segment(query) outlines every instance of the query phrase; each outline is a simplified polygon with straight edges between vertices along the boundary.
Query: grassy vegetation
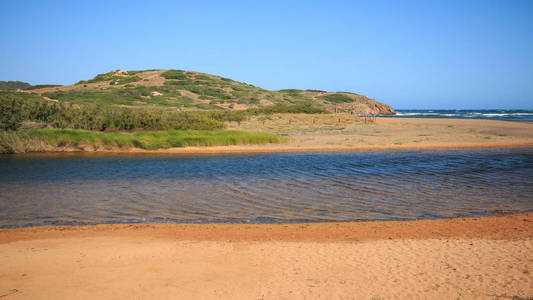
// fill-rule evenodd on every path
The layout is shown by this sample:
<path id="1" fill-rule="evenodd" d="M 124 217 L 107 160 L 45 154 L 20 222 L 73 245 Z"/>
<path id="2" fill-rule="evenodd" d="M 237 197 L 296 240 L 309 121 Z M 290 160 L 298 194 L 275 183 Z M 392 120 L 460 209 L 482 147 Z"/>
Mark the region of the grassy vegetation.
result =
<path id="1" fill-rule="evenodd" d="M 145 82 L 150 80 L 143 77 L 142 73 L 147 71 L 115 71 L 97 75 L 94 79 L 77 82 L 87 88 L 81 89 L 67 89 L 44 93 L 43 96 L 63 101 L 79 104 L 93 103 L 135 106 L 141 107 L 146 106 L 171 107 L 188 110 L 208 110 L 233 109 L 236 105 L 261 106 L 276 104 L 311 104 L 318 107 L 333 109 L 334 104 L 353 101 L 355 100 L 346 94 L 333 94 L 323 95 L 324 91 L 314 90 L 287 89 L 276 91 L 269 91 L 243 82 L 239 82 L 226 78 L 201 73 L 179 70 L 170 70 L 161 72 L 160 76 L 165 79 L 162 86 L 160 81 L 154 82 L 154 86 L 147 86 Z M 102 88 L 88 85 L 97 82 L 109 83 L 109 87 Z M 132 85 L 132 83 L 142 81 L 143 85 Z"/>
<path id="2" fill-rule="evenodd" d="M 58 103 L 41 100 L 37 95 L 18 93 L 0 92 L 0 130 L 17 130 L 24 121 L 38 122 L 56 128 L 63 128 L 82 129 L 102 131 L 110 129 L 121 130 L 131 130 L 137 128 L 162 130 L 167 129 L 181 129 L 208 130 L 221 129 L 225 127 L 224 123 L 213 118 L 206 112 L 182 112 L 153 109 L 131 109 L 106 105 L 74 105 L 67 103 Z"/>
<path id="3" fill-rule="evenodd" d="M 27 88 L 24 89 L 27 90 L 32 90 L 44 88 L 55 87 L 59 87 L 63 85 L 47 84 L 40 84 L 38 85 L 31 86 Z"/>
<path id="4" fill-rule="evenodd" d="M 110 105 L 117 104 L 133 106 L 148 106 L 152 105 L 163 106 L 183 106 L 183 99 L 179 91 L 163 87 L 129 86 L 125 86 L 120 88 L 109 88 L 100 90 L 94 89 L 83 89 L 63 91 L 56 91 L 43 93 L 43 96 L 76 104 L 105 104 Z M 156 92 L 165 93 L 166 96 L 153 96 L 151 92 Z"/>
<path id="5" fill-rule="evenodd" d="M 331 94 L 320 96 L 318 97 L 330 102 L 337 103 L 353 102 L 354 100 L 350 97 L 346 95 L 337 93 L 335 94 Z"/>
<path id="6" fill-rule="evenodd" d="M 221 130 L 246 120 L 257 119 L 264 124 L 273 120 L 272 114 L 323 114 L 333 110 L 335 103 L 359 101 L 358 96 L 339 94 L 323 95 L 324 91 L 291 89 L 270 91 L 246 83 L 212 75 L 188 71 L 172 70 L 148 74 L 142 73 L 154 70 L 133 71 L 119 70 L 96 75 L 93 79 L 77 82 L 81 86 L 64 88 L 56 85 L 40 85 L 29 88 L 30 92 L 0 91 L 0 151 L 5 152 L 15 152 L 53 150 L 58 147 L 82 147 L 86 144 L 96 147 L 138 147 L 146 149 L 187 146 L 227 145 L 245 143 L 273 142 L 279 137 L 251 135 L 237 132 L 225 133 Z M 43 93 L 37 89 L 58 86 L 52 91 Z M 310 122 L 315 123 L 314 117 Z"/>
<path id="7" fill-rule="evenodd" d="M 25 93 L 5 92 L 0 92 L 0 130 L 16 130 L 20 128 L 23 122 L 28 121 L 40 123 L 55 128 L 65 128 L 103 131 L 111 129 L 116 130 L 129 130 L 141 128 L 151 130 L 209 130 L 222 129 L 226 127 L 225 122 L 235 121 L 240 122 L 249 118 L 254 115 L 280 113 L 304 113 L 309 114 L 324 113 L 328 111 L 309 105 L 302 104 L 296 105 L 277 105 L 238 111 L 221 110 L 217 111 L 183 111 L 152 109 L 134 109 L 108 105 L 84 104 L 73 105 L 68 103 L 58 103 L 45 101 L 37 95 Z M 77 92 L 83 93 L 85 91 L 81 90 Z"/>
<path id="8" fill-rule="evenodd" d="M 92 79 L 78 82 L 78 87 L 70 88 L 58 88 L 45 93 L 34 91 L 52 99 L 75 104 L 95 104 L 136 107 L 141 108 L 148 107 L 172 108 L 178 110 L 239 110 L 245 108 L 270 106 L 279 104 L 288 105 L 296 105 L 307 104 L 333 111 L 338 103 L 369 101 L 366 97 L 351 93 L 326 93 L 321 90 L 315 90 L 285 89 L 277 91 L 269 91 L 244 82 L 239 82 L 226 78 L 197 72 L 178 70 L 139 70 L 129 71 L 118 70 L 106 73 L 99 74 Z M 35 89 L 54 86 L 52 85 L 40 85 L 31 89 Z M 150 71 L 161 71 L 156 73 L 144 74 Z"/>
<path id="9" fill-rule="evenodd" d="M 146 72 L 153 71 L 159 71 L 156 69 L 148 69 L 146 70 L 137 70 L 127 71 L 128 75 L 135 75 Z"/>
<path id="10" fill-rule="evenodd" d="M 279 92 L 288 94 L 292 95 L 299 96 L 300 94 L 303 90 L 295 89 L 281 89 L 283 90 L 279 90 Z"/>
<path id="11" fill-rule="evenodd" d="M 109 133 L 79 130 L 42 129 L 42 130 L 10 131 L 0 131 L 0 153 L 20 153 L 34 151 L 44 151 L 52 149 L 68 148 L 81 150 L 89 147 L 103 149 L 121 149 L 138 148 L 150 150 L 163 149 L 174 147 L 201 146 L 220 146 L 276 143 L 280 142 L 282 138 L 272 134 L 225 130 L 219 131 L 196 131 L 192 130 L 182 131 L 173 130 L 165 131 L 113 132 Z"/>
<path id="12" fill-rule="evenodd" d="M 110 85 L 119 85 L 126 84 L 139 81 L 141 80 L 141 78 L 137 76 L 131 76 L 127 77 L 120 77 L 116 78 L 111 81 L 110 80 Z"/>
<path id="13" fill-rule="evenodd" d="M 142 79 L 137 76 L 131 76 L 140 72 L 132 71 L 132 73 L 128 72 L 124 75 L 119 75 L 116 71 L 112 71 L 107 73 L 99 74 L 92 79 L 84 81 L 79 81 L 76 85 L 91 83 L 96 83 L 100 82 L 109 81 L 109 85 L 119 85 L 139 81 Z"/>
<path id="14" fill-rule="evenodd" d="M 171 79 L 184 80 L 188 78 L 187 74 L 185 74 L 185 71 L 181 70 L 168 70 L 170 71 L 163 72 L 160 76 L 165 78 L 167 79 Z"/>
<path id="15" fill-rule="evenodd" d="M 25 89 L 26 89 L 32 86 L 28 83 L 19 81 L 0 81 L 0 90 L 6 90 Z"/>
<path id="16" fill-rule="evenodd" d="M 104 81 L 108 80 L 112 80 L 115 75 L 115 72 L 113 71 L 110 72 L 101 74 L 99 74 L 92 79 L 84 81 L 85 80 L 80 81 L 77 83 L 75 84 L 80 84 L 95 83 Z"/>
<path id="17" fill-rule="evenodd" d="M 283 104 L 279 104 L 272 106 L 267 106 L 259 108 L 252 108 L 245 111 L 254 115 L 264 114 L 268 115 L 276 113 L 293 113 L 300 114 L 298 113 L 307 114 L 325 114 L 330 112 L 326 110 L 309 104 L 296 104 L 292 105 Z"/>

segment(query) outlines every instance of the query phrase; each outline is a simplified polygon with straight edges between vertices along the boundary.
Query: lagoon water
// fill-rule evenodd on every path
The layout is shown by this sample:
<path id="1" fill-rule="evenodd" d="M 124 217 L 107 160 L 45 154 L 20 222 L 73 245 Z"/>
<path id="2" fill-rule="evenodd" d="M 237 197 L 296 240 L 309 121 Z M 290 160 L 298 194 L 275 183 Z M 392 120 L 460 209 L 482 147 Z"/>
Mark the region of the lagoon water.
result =
<path id="1" fill-rule="evenodd" d="M 524 212 L 533 210 L 533 149 L 486 149 L 477 150 L 384 151 L 370 152 L 338 152 L 192 156 L 160 155 L 109 155 L 65 154 L 0 156 L 0 227 L 12 227 L 42 225 L 148 222 L 204 223 L 208 222 L 251 223 L 382 220 L 400 220 L 484 215 L 505 212 Z"/>

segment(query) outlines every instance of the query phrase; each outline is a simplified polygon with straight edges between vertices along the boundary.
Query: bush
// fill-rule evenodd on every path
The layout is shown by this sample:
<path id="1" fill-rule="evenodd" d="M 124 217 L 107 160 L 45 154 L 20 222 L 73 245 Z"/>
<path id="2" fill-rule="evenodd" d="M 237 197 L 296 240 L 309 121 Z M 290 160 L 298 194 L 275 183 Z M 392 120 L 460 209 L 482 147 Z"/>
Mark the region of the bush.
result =
<path id="1" fill-rule="evenodd" d="M 32 86 L 28 83 L 19 81 L 0 81 L 0 90 L 7 90 L 26 89 Z"/>
<path id="2" fill-rule="evenodd" d="M 41 84 L 39 85 L 35 85 L 27 88 L 24 90 L 32 90 L 44 88 L 55 87 L 59 87 L 63 85 L 46 84 Z"/>
<path id="3" fill-rule="evenodd" d="M 199 74 L 201 75 L 196 75 L 194 78 L 197 80 L 211 80 L 213 79 L 208 76 L 204 75 Z"/>
<path id="4" fill-rule="evenodd" d="M 135 128 L 154 129 L 189 129 L 206 130 L 221 129 L 225 127 L 224 123 L 211 118 L 206 114 L 198 112 L 181 112 L 158 110 L 151 110 L 131 109 L 106 105 L 73 105 L 66 103 L 58 103 L 39 100 L 37 96 L 19 93 L 5 93 L 0 93 L 0 130 L 15 130 L 19 128 L 22 121 L 30 121 L 48 124 L 55 128 L 65 128 L 82 129 L 103 131 L 107 129 L 130 130 Z"/>
<path id="5" fill-rule="evenodd" d="M 167 130 L 171 129 L 182 130 L 212 130 L 225 128 L 225 122 L 232 121 L 240 122 L 254 115 L 280 113 L 304 113 L 308 114 L 327 113 L 327 111 L 309 104 L 298 104 L 292 105 L 282 104 L 239 111 L 229 111 L 212 104 L 196 104 L 193 99 L 181 96 L 177 96 L 171 100 L 166 100 L 162 97 L 153 97 L 153 101 L 172 101 L 176 105 L 208 109 L 212 111 L 195 111 L 183 112 L 172 110 L 127 108 L 101 104 L 74 104 L 62 102 L 58 103 L 47 101 L 35 94 L 10 92 L 0 92 L 0 130 L 17 130 L 24 121 L 36 122 L 56 128 L 65 128 L 103 131 L 111 129 L 116 130 L 129 130 L 140 128 L 151 130 Z M 149 94 L 151 90 L 145 87 L 117 90 L 122 97 L 135 97 L 145 94 Z M 105 91 L 87 90 L 81 90 L 76 93 L 104 93 L 103 96 L 109 96 Z M 50 94 L 53 99 L 61 95 L 62 91 L 58 91 Z"/>
<path id="6" fill-rule="evenodd" d="M 29 117 L 29 110 L 25 102 L 21 97 L 17 97 L 15 93 L 2 93 L 0 96 L 0 130 L 14 130 L 18 129 L 23 121 Z"/>
<path id="7" fill-rule="evenodd" d="M 346 95 L 337 93 L 333 94 L 330 94 L 318 97 L 330 102 L 336 103 L 340 103 L 353 102 L 354 100 L 350 97 Z"/>
<path id="8" fill-rule="evenodd" d="M 110 81 L 111 86 L 112 85 L 117 85 L 129 83 L 139 81 L 141 80 L 141 78 L 137 76 L 131 76 L 132 74 L 136 74 L 140 72 L 137 72 L 133 71 L 131 75 L 129 71 L 127 76 L 120 75 L 116 75 L 115 71 L 112 71 L 107 73 L 99 74 L 92 79 L 84 81 L 83 80 L 76 83 L 76 85 L 82 84 L 102 82 L 105 81 Z"/>
<path id="9" fill-rule="evenodd" d="M 126 84 L 139 81 L 141 80 L 141 78 L 137 76 L 130 76 L 128 77 L 118 76 L 109 83 L 112 85 L 119 85 Z"/>
<path id="10" fill-rule="evenodd" d="M 171 79 L 184 80 L 188 78 L 188 77 L 183 70 L 168 70 L 170 71 L 163 72 L 160 76 L 165 78 L 166 79 Z"/>

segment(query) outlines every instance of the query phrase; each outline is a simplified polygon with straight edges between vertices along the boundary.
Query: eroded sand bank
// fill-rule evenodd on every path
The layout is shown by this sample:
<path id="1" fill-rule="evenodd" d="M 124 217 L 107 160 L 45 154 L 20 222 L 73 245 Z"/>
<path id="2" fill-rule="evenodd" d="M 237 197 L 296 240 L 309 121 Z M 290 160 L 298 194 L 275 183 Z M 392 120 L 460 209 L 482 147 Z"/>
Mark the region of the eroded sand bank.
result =
<path id="1" fill-rule="evenodd" d="M 75 227 L 40 227 L 0 230 L 0 295 L 8 299 L 68 299 L 79 298 L 102 299 L 158 299 L 162 298 L 235 299 L 325 298 L 330 299 L 387 299 L 396 298 L 471 299 L 533 296 L 533 213 L 506 216 L 422 221 L 333 223 L 277 225 L 201 225 L 181 224 L 104 225 Z"/>

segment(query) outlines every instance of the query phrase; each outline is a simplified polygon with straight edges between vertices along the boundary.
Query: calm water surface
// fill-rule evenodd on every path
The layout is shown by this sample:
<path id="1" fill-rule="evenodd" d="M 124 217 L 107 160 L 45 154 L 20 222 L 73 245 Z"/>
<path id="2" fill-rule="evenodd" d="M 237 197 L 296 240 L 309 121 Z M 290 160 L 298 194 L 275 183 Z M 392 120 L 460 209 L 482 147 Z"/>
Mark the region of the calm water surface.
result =
<path id="1" fill-rule="evenodd" d="M 479 215 L 507 212 L 533 211 L 533 149 L 495 150 L 455 150 L 299 153 L 247 155 L 189 156 L 149 155 L 121 156 L 83 155 L 46 155 L 0 156 L 0 227 L 11 227 L 50 224 L 83 224 L 137 222 L 232 222 L 263 223 L 411 219 Z"/>

